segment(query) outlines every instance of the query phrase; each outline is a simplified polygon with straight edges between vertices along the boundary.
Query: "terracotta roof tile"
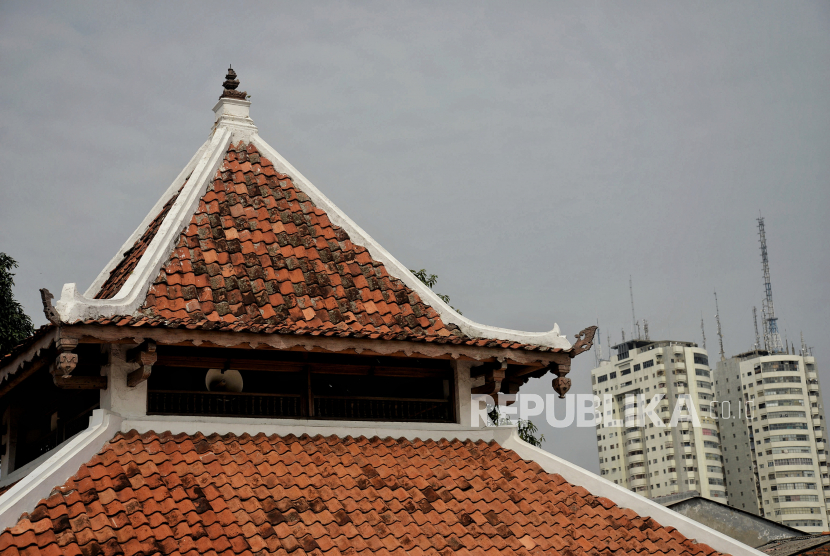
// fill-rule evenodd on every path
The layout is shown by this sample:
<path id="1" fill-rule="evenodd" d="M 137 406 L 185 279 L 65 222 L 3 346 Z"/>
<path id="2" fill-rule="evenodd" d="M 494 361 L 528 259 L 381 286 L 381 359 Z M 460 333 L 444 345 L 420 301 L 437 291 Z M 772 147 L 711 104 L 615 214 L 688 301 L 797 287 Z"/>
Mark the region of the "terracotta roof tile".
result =
<path id="1" fill-rule="evenodd" d="M 454 325 L 445 324 L 438 313 L 400 280 L 389 275 L 383 264 L 373 259 L 366 248 L 352 244 L 346 231 L 332 223 L 325 212 L 314 203 L 251 144 L 239 143 L 230 147 L 221 166 L 147 294 L 139 315 L 103 318 L 85 323 L 240 331 L 418 341 L 546 351 L 555 349 L 502 340 L 468 338 Z M 121 288 L 156 233 L 177 196 L 172 197 L 114 270 L 96 297 L 112 297 Z"/>
<path id="2" fill-rule="evenodd" d="M 134 431 L 117 436 L 70 480 L 0 536 L 0 551 L 4 554 L 229 554 L 446 554 L 599 554 L 717 554 L 708 547 L 689 541 L 672 528 L 664 528 L 650 518 L 642 518 L 544 471 L 495 443 L 323 437 L 267 436 L 141 434 Z"/>

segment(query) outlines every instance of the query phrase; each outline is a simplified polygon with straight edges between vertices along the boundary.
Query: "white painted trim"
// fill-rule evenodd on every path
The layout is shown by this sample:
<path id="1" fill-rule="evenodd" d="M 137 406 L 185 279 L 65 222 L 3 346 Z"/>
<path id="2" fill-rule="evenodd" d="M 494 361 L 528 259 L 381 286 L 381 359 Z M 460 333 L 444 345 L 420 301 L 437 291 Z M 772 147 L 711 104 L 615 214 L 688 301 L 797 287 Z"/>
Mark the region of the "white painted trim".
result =
<path id="1" fill-rule="evenodd" d="M 141 237 L 155 217 L 159 214 L 168 200 L 177 193 L 183 182 L 193 170 L 210 142 L 209 138 L 198 150 L 185 167 L 167 189 L 133 233 L 125 242 L 85 292 L 84 296 L 88 298 L 94 298 L 109 277 L 111 272 L 123 258 L 125 252 L 132 248 L 137 240 Z"/>
<path id="2" fill-rule="evenodd" d="M 508 439 L 500 444 L 503 448 L 512 450 L 524 459 L 533 461 L 540 465 L 546 472 L 558 474 L 573 485 L 582 487 L 595 496 L 607 498 L 622 508 L 630 509 L 642 517 L 649 516 L 663 526 L 670 526 L 675 528 L 686 537 L 700 543 L 704 543 L 716 550 L 734 556 L 765 556 L 763 553 L 657 503 L 628 490 L 580 467 L 525 442 L 519 436 L 515 428 Z"/>
<path id="3" fill-rule="evenodd" d="M 477 323 L 459 314 L 439 297 L 427 286 L 411 273 L 409 269 L 395 258 L 344 213 L 281 155 L 257 135 L 252 135 L 251 140 L 257 149 L 271 161 L 277 170 L 290 176 L 296 186 L 312 199 L 317 206 L 326 212 L 331 221 L 345 230 L 353 243 L 366 248 L 375 260 L 382 262 L 389 274 L 401 280 L 439 313 L 444 322 L 456 324 L 462 332 L 472 337 L 505 340 L 557 348 L 568 349 L 572 346 L 565 337 L 561 335 L 558 324 L 554 324 L 553 329 L 547 332 L 526 332 L 495 327 Z"/>
<path id="4" fill-rule="evenodd" d="M 34 460 L 0 478 L 0 488 L 14 483 L 22 479 L 48 459 L 58 450 L 62 449 L 65 445 L 73 440 L 77 434 L 81 434 L 83 430 L 58 445 L 54 448 L 38 457 Z"/>
<path id="5" fill-rule="evenodd" d="M 111 299 L 94 299 L 80 294 L 74 283 L 64 285 L 61 296 L 56 308 L 64 322 L 74 322 L 80 319 L 93 319 L 118 315 L 131 315 L 141 306 L 151 283 L 156 277 L 162 265 L 173 249 L 182 231 L 188 224 L 208 186 L 222 162 L 233 135 L 230 129 L 220 128 L 214 135 L 200 157 L 189 180 L 177 198 L 150 244 L 134 270 L 118 293 Z M 156 212 L 147 218 L 155 217 Z"/>
<path id="6" fill-rule="evenodd" d="M 53 489 L 63 484 L 79 471 L 81 466 L 89 462 L 120 429 L 122 420 L 119 415 L 96 409 L 90 419 L 90 426 L 84 431 L 76 435 L 57 450 L 52 452 L 52 455 L 0 497 L 0 531 L 14 526 L 23 512 L 31 512 L 41 500 L 48 497 Z"/>

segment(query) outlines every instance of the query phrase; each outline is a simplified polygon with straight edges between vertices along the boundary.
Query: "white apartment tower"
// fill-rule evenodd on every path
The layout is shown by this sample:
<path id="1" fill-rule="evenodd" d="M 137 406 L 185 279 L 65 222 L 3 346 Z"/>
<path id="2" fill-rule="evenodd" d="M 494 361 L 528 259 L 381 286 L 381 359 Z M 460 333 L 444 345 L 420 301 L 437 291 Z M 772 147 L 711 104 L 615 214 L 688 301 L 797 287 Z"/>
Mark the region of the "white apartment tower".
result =
<path id="1" fill-rule="evenodd" d="M 804 350 L 802 354 L 770 353 L 766 351 L 753 351 L 719 362 L 715 374 L 717 398 L 721 405 L 720 425 L 729 504 L 810 533 L 827 531 L 830 511 L 830 478 L 827 465 L 827 435 L 823 405 L 815 359 Z"/>
<path id="2" fill-rule="evenodd" d="M 707 352 L 691 342 L 632 340 L 614 346 L 617 355 L 601 362 L 592 372 L 593 394 L 602 398 L 610 394 L 613 407 L 603 409 L 611 418 L 623 421 L 620 426 L 607 427 L 604 423 L 596 428 L 596 434 L 601 475 L 610 480 L 648 498 L 654 498 L 695 491 L 707 498 L 726 503 L 725 477 L 714 400 L 714 387 Z M 657 413 L 666 427 L 657 427 L 647 418 L 638 423 L 634 418 L 641 403 L 625 397 L 642 394 L 647 404 L 656 393 L 664 395 Z M 686 402 L 692 404 L 700 420 L 700 428 L 681 419 L 675 428 L 668 426 L 682 396 Z M 688 417 L 689 411 L 684 407 L 680 414 Z"/>

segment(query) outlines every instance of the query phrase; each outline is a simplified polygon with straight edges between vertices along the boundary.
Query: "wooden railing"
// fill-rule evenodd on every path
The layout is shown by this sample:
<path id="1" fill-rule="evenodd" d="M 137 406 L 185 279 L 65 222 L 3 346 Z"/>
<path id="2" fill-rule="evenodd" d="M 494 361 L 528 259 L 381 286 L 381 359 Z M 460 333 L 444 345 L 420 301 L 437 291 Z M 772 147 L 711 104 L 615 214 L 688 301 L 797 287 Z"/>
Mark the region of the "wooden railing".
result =
<path id="1" fill-rule="evenodd" d="M 452 421 L 452 413 L 449 401 L 441 399 L 380 398 L 346 396 L 314 397 L 314 414 L 316 418 L 364 420 L 419 421 Z"/>
<path id="2" fill-rule="evenodd" d="M 302 417 L 302 401 L 299 395 L 230 393 L 178 391 L 149 391 L 148 396 L 148 414 L 186 415 L 256 417 Z"/>

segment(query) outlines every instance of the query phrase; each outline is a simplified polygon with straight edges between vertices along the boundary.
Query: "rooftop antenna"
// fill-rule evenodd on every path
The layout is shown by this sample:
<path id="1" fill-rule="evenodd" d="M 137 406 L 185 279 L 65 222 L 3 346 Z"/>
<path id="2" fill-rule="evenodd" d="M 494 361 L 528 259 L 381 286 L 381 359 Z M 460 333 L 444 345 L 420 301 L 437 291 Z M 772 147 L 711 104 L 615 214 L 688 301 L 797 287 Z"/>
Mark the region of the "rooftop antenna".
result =
<path id="1" fill-rule="evenodd" d="M 629 278 L 630 294 L 632 314 L 632 322 L 633 326 L 632 331 L 632 336 L 633 338 L 635 328 L 638 330 L 637 339 L 640 339 L 639 334 L 639 327 L 635 317 L 634 303 L 633 290 L 633 284 L 631 274 Z"/>
<path id="2" fill-rule="evenodd" d="M 753 305 L 753 316 L 755 335 L 755 351 L 759 350 L 761 346 L 761 342 L 759 333 L 757 317 L 757 308 Z"/>
<path id="3" fill-rule="evenodd" d="M 716 307 L 716 313 L 717 333 L 719 338 L 720 352 L 721 361 L 725 361 L 725 354 L 723 346 L 723 339 L 721 325 L 719 315 L 719 310 L 716 291 L 714 292 Z"/>
<path id="4" fill-rule="evenodd" d="M 648 323 L 646 319 L 643 319 L 644 338 L 646 341 L 650 341 Z"/>
<path id="5" fill-rule="evenodd" d="M 599 367 L 602 360 L 601 334 L 597 336 L 597 342 L 595 350 L 596 367 Z M 599 331 L 599 322 L 597 316 L 597 331 Z"/>
<path id="6" fill-rule="evenodd" d="M 801 353 L 802 357 L 807 355 L 807 347 L 804 341 L 803 334 L 803 330 L 801 333 Z"/>
<path id="7" fill-rule="evenodd" d="M 623 344 L 625 344 L 625 334 L 624 329 L 625 328 L 621 329 L 622 341 Z"/>
<path id="8" fill-rule="evenodd" d="M 758 224 L 759 235 L 765 291 L 765 297 L 762 303 L 762 310 L 764 314 L 764 333 L 766 348 L 771 353 L 779 353 L 783 352 L 783 348 L 776 318 L 774 312 L 774 307 L 770 279 L 769 265 L 765 231 L 764 218 L 760 215 L 757 220 Z"/>
<path id="9" fill-rule="evenodd" d="M 706 339 L 704 327 L 704 322 L 703 315 L 701 312 L 701 326 L 702 340 L 702 344 L 704 351 L 706 348 Z"/>

